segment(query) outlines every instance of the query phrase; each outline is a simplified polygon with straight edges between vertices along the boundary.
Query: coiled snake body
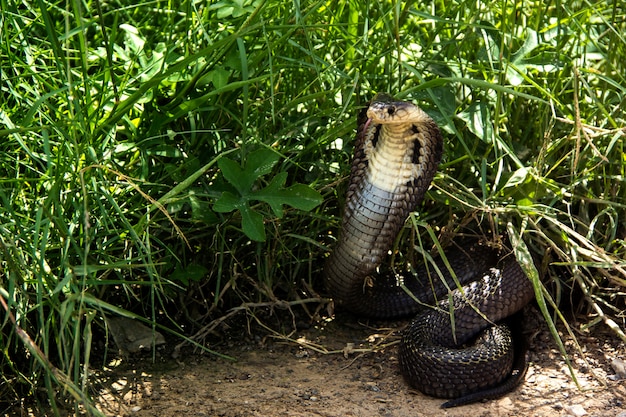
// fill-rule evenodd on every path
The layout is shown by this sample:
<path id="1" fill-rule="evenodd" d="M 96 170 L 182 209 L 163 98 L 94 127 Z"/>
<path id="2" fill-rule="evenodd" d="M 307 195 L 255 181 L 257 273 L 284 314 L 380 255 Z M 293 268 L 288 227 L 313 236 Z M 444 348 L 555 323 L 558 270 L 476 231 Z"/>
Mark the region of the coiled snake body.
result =
<path id="1" fill-rule="evenodd" d="M 378 318 L 400 317 L 420 312 L 404 333 L 399 354 L 401 370 L 410 384 L 426 394 L 444 398 L 462 398 L 443 405 L 452 406 L 497 396 L 513 388 L 520 378 L 521 371 L 512 371 L 515 355 L 509 327 L 494 324 L 518 311 L 533 298 L 532 286 L 512 254 L 505 256 L 484 245 L 475 244 L 448 252 L 403 281 L 408 291 L 397 285 L 398 276 L 378 273 L 383 261 L 408 216 L 422 199 L 434 176 L 442 155 L 442 137 L 436 123 L 418 107 L 409 102 L 397 101 L 385 94 L 379 94 L 359 116 L 355 148 L 340 237 L 337 245 L 326 262 L 324 273 L 326 286 L 338 304 L 358 314 Z M 425 311 L 421 303 L 436 306 Z"/>

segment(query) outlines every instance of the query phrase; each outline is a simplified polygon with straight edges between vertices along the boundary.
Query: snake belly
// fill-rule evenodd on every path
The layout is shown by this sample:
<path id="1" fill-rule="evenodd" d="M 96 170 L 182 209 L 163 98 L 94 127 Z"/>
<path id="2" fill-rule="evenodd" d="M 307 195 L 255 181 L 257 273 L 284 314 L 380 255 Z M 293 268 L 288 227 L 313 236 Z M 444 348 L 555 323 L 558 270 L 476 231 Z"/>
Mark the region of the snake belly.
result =
<path id="1" fill-rule="evenodd" d="M 324 268 L 325 285 L 338 305 L 357 314 L 377 318 L 394 318 L 419 313 L 404 333 L 399 353 L 400 367 L 407 381 L 415 388 L 426 394 L 443 398 L 469 398 L 453 405 L 501 395 L 513 387 L 497 388 L 508 383 L 516 357 L 510 330 L 506 325 L 494 324 L 518 311 L 533 298 L 532 285 L 511 253 L 504 254 L 485 245 L 459 243 L 457 247 L 418 269 L 414 275 L 405 278 L 390 272 L 381 272 L 383 262 L 408 216 L 422 200 L 437 170 L 443 151 L 443 140 L 438 126 L 424 111 L 410 102 L 398 101 L 386 94 L 378 94 L 359 115 L 354 155 L 339 239 Z M 408 291 L 397 284 L 401 279 Z M 423 304 L 434 306 L 424 310 Z"/>

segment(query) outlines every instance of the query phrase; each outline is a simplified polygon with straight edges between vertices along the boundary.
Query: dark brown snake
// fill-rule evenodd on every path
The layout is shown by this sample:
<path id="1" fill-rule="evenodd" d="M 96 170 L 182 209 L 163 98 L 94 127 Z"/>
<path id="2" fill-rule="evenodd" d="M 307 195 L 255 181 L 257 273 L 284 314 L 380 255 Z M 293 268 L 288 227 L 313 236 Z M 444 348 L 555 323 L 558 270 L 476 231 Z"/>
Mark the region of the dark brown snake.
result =
<path id="1" fill-rule="evenodd" d="M 498 323 L 517 312 L 534 298 L 532 285 L 511 253 L 502 253 L 485 245 L 460 243 L 456 248 L 423 267 L 411 276 L 401 277 L 391 273 L 380 273 L 383 261 L 408 216 L 422 200 L 438 168 L 443 149 L 443 140 L 438 126 L 425 112 L 411 102 L 397 101 L 387 94 L 379 94 L 359 116 L 355 148 L 339 242 L 325 264 L 325 285 L 339 306 L 358 314 L 375 318 L 393 318 L 419 313 L 404 333 L 399 353 L 400 367 L 408 382 L 423 393 L 437 397 L 454 399 L 443 406 L 456 406 L 483 399 L 497 397 L 514 388 L 523 377 L 525 361 L 522 353 L 515 351 L 510 327 Z M 397 284 L 403 281 L 406 290 Z"/>

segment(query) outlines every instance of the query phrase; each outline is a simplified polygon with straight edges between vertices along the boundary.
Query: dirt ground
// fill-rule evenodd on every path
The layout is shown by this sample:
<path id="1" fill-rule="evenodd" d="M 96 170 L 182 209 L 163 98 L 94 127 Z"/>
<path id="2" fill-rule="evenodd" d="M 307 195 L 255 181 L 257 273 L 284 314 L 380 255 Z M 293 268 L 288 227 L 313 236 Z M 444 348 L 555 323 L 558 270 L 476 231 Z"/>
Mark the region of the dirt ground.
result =
<path id="1" fill-rule="evenodd" d="M 410 389 L 401 376 L 398 368 L 397 347 L 400 332 L 406 322 L 361 324 L 355 317 L 344 317 L 294 333 L 289 337 L 252 335 L 244 327 L 238 336 L 232 331 L 228 339 L 214 348 L 237 359 L 232 361 L 194 352 L 185 347 L 177 359 L 171 358 L 172 348 L 162 347 L 155 363 L 148 358 L 131 358 L 112 368 L 103 382 L 99 406 L 107 415 L 142 417 L 165 416 L 215 416 L 232 417 L 255 416 L 460 416 L 601 416 L 626 417 L 626 385 L 621 367 L 626 357 L 626 347 L 614 334 L 607 332 L 577 336 L 587 361 L 577 353 L 571 338 L 564 338 L 581 390 L 573 382 L 568 369 L 546 327 L 535 312 L 529 318 L 535 328 L 529 353 L 530 367 L 524 382 L 518 389 L 500 399 L 446 410 L 441 409 L 442 400 L 425 396 Z"/>

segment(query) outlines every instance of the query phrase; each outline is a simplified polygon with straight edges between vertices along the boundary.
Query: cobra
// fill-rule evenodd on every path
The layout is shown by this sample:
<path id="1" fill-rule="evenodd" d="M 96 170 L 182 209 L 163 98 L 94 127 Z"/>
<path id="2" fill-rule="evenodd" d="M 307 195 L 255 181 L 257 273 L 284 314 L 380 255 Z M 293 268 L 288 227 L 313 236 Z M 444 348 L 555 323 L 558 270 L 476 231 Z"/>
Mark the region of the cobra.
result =
<path id="1" fill-rule="evenodd" d="M 417 106 L 409 102 L 396 100 L 387 94 L 378 94 L 358 117 L 356 141 L 340 235 L 337 244 L 324 266 L 325 284 L 337 305 L 358 314 L 375 318 L 394 318 L 417 314 L 403 335 L 399 351 L 400 369 L 411 386 L 428 395 L 454 399 L 443 406 L 454 406 L 501 395 L 515 387 L 523 377 L 525 365 L 523 352 L 517 352 L 512 339 L 511 329 L 499 322 L 519 311 L 534 298 L 532 285 L 512 254 L 482 244 L 462 242 L 450 251 L 423 266 L 409 276 L 399 276 L 391 271 L 385 272 L 384 261 L 407 218 L 422 200 L 437 170 L 443 151 L 442 135 L 435 121 Z M 396 283 L 404 281 L 404 289 Z"/>

